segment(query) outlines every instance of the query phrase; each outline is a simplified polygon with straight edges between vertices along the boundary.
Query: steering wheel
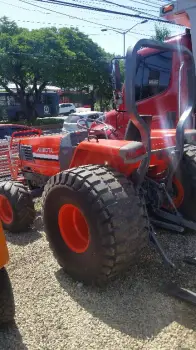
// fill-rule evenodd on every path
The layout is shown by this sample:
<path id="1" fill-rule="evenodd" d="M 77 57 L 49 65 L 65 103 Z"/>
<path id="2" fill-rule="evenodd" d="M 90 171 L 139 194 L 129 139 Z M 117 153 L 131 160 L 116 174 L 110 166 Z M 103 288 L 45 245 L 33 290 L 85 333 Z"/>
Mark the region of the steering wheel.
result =
<path id="1" fill-rule="evenodd" d="M 99 118 L 95 120 L 92 121 L 95 122 L 96 124 L 100 124 L 104 126 L 103 127 L 101 130 L 100 128 L 100 131 L 104 131 L 104 128 L 104 127 L 108 129 L 108 128 L 112 128 L 113 130 L 113 127 L 105 123 L 101 120 Z M 89 132 L 90 132 L 92 128 L 92 124 L 90 128 L 89 127 Z"/>
<path id="2" fill-rule="evenodd" d="M 77 124 L 80 129 L 84 129 L 88 131 L 90 131 L 91 127 L 91 125 L 89 128 L 88 122 L 92 122 L 92 123 L 94 122 L 98 124 L 99 123 L 104 123 L 100 121 L 98 122 L 99 117 L 98 119 L 85 118 L 87 119 L 83 118 L 81 120 L 80 118 L 77 122 Z M 105 125 L 107 126 L 106 123 Z"/>
<path id="3" fill-rule="evenodd" d="M 77 121 L 77 125 L 79 129 L 84 129 L 88 131 L 89 129 L 89 127 L 87 119 L 83 118 L 85 119 L 81 118 L 83 119 L 80 119 Z M 84 124 L 81 123 L 84 122 Z"/>
<path id="4" fill-rule="evenodd" d="M 104 131 L 105 129 L 108 130 L 108 128 L 111 132 L 112 135 L 112 133 L 114 134 L 116 130 L 112 126 L 105 123 L 101 120 L 99 118 L 95 120 L 93 119 L 87 118 L 89 119 L 79 119 L 77 122 L 77 124 L 80 129 L 84 129 L 87 130 L 89 135 L 90 135 L 91 131 L 92 129 L 93 131 L 93 126 L 92 128 L 93 123 L 99 124 L 103 125 L 103 129 L 102 127 L 99 131 Z M 89 128 L 88 122 L 91 122 L 92 120 L 92 124 Z M 85 122 L 84 123 L 82 126 L 81 122 Z"/>

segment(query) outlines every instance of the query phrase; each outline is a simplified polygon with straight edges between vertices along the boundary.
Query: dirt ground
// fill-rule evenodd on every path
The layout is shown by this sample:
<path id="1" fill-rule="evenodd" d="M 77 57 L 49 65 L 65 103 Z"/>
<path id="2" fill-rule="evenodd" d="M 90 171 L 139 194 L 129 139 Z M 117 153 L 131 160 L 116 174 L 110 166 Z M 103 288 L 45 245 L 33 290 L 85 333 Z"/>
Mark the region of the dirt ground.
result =
<path id="1" fill-rule="evenodd" d="M 42 226 L 37 225 L 38 229 L 34 228 L 29 232 L 22 234 L 6 234 L 10 252 L 10 262 L 8 269 L 13 286 L 16 308 L 15 324 L 0 330 L 0 350 L 8 350 L 78 350 L 96 349 L 103 350 L 128 349 L 163 350 L 183 350 L 196 350 L 196 316 L 195 307 L 169 297 L 162 292 L 162 288 L 170 281 L 175 281 L 182 286 L 190 288 L 196 291 L 196 268 L 184 266 L 181 260 L 184 255 L 196 255 L 196 237 L 190 234 L 182 235 L 163 232 L 159 234 L 162 243 L 169 251 L 170 257 L 174 257 L 179 268 L 175 273 L 166 268 L 153 248 L 148 248 L 144 253 L 139 263 L 124 275 L 114 281 L 105 289 L 98 289 L 84 286 L 80 283 L 76 283 L 65 274 L 55 261 L 46 241 Z"/>

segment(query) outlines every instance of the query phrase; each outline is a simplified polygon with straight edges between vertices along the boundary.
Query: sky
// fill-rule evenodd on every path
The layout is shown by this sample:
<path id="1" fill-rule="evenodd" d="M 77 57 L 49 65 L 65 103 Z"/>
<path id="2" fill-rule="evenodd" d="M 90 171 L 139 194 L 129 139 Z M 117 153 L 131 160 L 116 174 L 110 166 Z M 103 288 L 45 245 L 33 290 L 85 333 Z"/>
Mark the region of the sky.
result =
<path id="1" fill-rule="evenodd" d="M 156 22 L 150 21 L 144 24 L 141 24 L 142 19 L 127 17 L 121 15 L 101 13 L 93 11 L 74 8 L 40 2 L 33 0 L 0 0 L 1 16 L 6 16 L 11 20 L 15 20 L 19 26 L 30 29 L 53 26 L 59 27 L 76 27 L 90 37 L 94 41 L 108 52 L 114 54 L 123 55 L 123 34 L 117 33 L 112 29 L 107 29 L 106 26 L 115 28 L 121 32 L 127 30 L 136 25 L 126 36 L 126 48 L 135 44 L 139 39 L 154 36 L 154 27 Z M 67 0 L 68 2 L 91 6 L 99 7 L 110 10 L 145 16 L 150 16 L 159 17 L 159 7 L 168 1 L 156 0 L 110 0 L 113 2 L 121 5 L 130 6 L 130 9 L 126 9 L 109 4 L 104 3 L 103 0 Z M 165 24 L 171 31 L 172 35 L 180 34 L 185 28 L 169 24 Z M 51 11 L 61 12 L 61 14 L 56 13 Z M 77 19 L 69 17 L 70 16 L 77 17 Z M 101 31 L 104 27 L 107 31 Z M 95 23 L 89 23 L 85 21 L 90 21 Z M 35 6 L 43 7 L 44 9 L 39 8 Z"/>

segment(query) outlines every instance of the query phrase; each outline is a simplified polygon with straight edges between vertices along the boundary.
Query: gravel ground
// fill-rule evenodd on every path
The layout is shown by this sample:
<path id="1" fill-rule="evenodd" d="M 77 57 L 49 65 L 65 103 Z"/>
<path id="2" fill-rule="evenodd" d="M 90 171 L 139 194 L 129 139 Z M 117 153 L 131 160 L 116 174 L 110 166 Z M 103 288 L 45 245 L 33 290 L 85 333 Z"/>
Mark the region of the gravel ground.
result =
<path id="1" fill-rule="evenodd" d="M 49 249 L 42 226 L 38 225 L 28 233 L 17 235 L 6 233 L 10 252 L 10 262 L 8 269 L 12 282 L 15 297 L 16 311 L 15 323 L 7 328 L 0 330 L 0 350 L 52 350 L 79 349 L 83 350 L 94 349 L 104 350 L 139 349 L 151 350 L 156 349 L 181 350 L 196 349 L 196 315 L 194 307 L 167 296 L 161 292 L 161 288 L 170 280 L 175 281 L 182 285 L 196 290 L 196 269 L 192 267 L 187 267 L 180 264 L 180 259 L 185 255 L 193 255 L 196 250 L 196 240 L 194 235 L 189 234 L 185 236 L 172 233 L 160 233 L 161 241 L 166 248 L 168 247 L 170 257 L 175 256 L 175 260 L 180 267 L 181 271 L 174 274 L 164 267 L 159 257 L 153 250 L 147 249 L 138 265 L 124 275 L 114 281 L 104 290 L 84 286 L 80 283 L 75 282 L 65 275 L 54 259 Z"/>

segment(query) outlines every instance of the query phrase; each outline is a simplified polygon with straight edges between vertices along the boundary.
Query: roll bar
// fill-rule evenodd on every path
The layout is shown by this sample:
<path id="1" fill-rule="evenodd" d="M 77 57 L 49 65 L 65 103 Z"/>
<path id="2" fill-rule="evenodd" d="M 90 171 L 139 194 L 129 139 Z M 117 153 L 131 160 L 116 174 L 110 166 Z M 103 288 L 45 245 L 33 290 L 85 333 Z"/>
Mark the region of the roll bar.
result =
<path id="1" fill-rule="evenodd" d="M 145 121 L 139 116 L 137 109 L 135 97 L 135 87 L 137 66 L 138 62 L 137 58 L 138 54 L 138 50 L 142 47 L 146 47 L 157 50 L 162 51 L 179 52 L 179 46 L 174 44 L 169 44 L 162 42 L 158 42 L 154 40 L 144 39 L 140 39 L 133 48 L 129 47 L 127 51 L 125 67 L 126 68 L 125 81 L 125 89 L 126 107 L 128 112 L 130 116 L 130 120 L 127 128 L 129 128 L 129 125 L 132 121 L 138 129 L 140 133 L 142 141 L 146 149 L 148 156 L 141 163 L 138 173 L 140 178 L 139 182 L 142 182 L 147 170 L 150 161 L 151 147 L 150 134 L 150 130 L 147 125 Z M 193 56 L 191 51 L 184 46 L 180 46 L 180 52 L 186 55 L 190 58 L 190 69 L 193 74 L 188 74 L 188 98 L 187 105 L 184 111 L 180 117 L 176 129 L 176 150 L 179 154 L 177 164 L 180 161 L 183 154 L 184 144 L 184 134 L 185 124 L 187 120 L 191 115 L 193 111 L 194 107 L 195 87 L 195 64 Z M 180 81 L 182 72 L 179 69 L 179 81 Z M 126 140 L 127 131 L 125 137 Z"/>

